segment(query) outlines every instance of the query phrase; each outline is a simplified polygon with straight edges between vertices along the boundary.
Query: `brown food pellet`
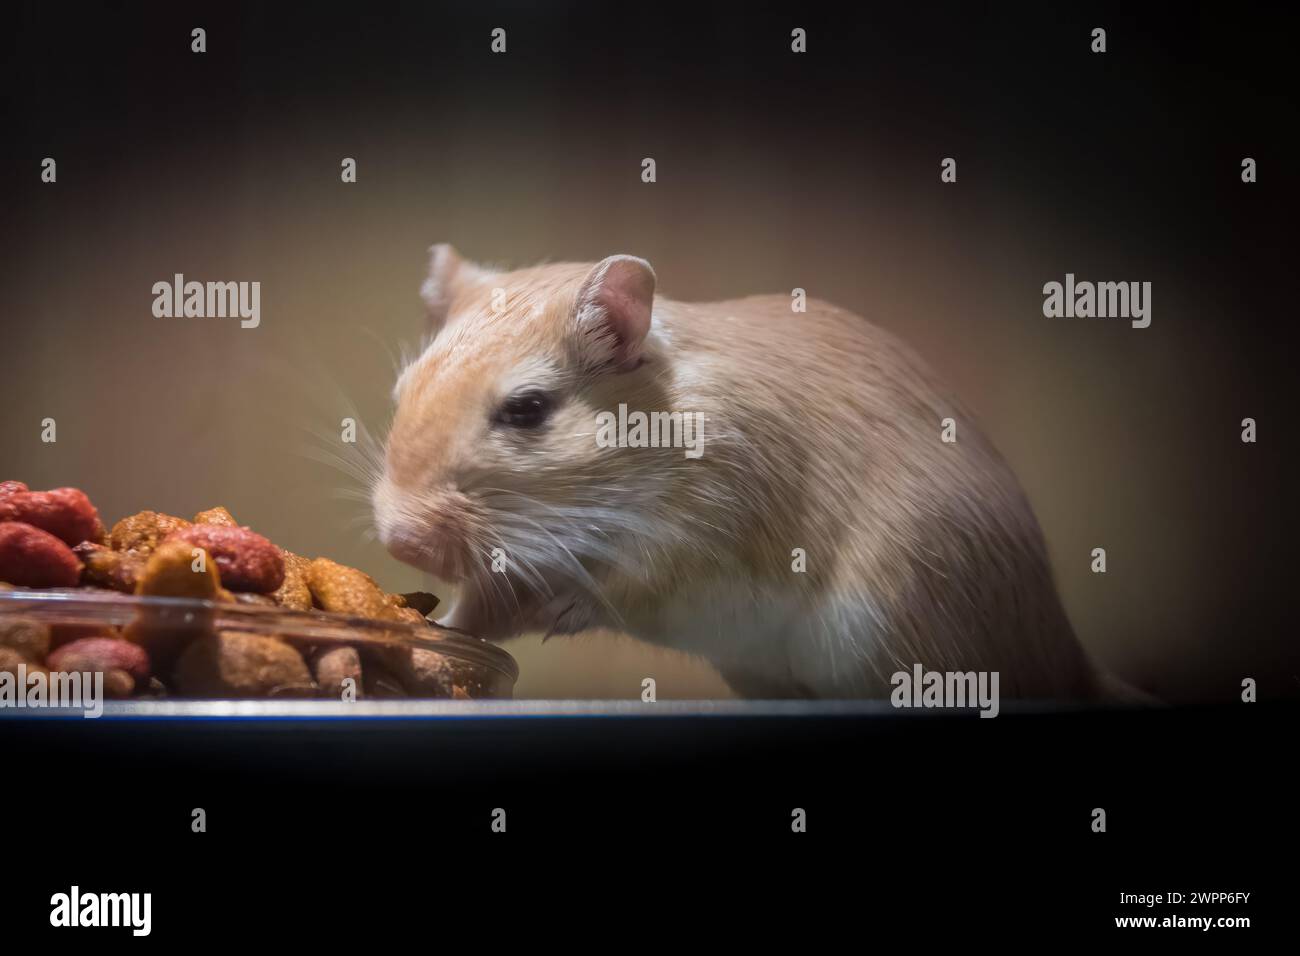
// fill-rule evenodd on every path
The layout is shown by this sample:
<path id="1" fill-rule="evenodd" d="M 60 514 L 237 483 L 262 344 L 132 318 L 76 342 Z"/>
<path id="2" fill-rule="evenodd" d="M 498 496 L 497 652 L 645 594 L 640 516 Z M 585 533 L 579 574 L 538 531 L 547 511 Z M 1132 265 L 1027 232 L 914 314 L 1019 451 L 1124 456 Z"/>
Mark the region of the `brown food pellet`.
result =
<path id="1" fill-rule="evenodd" d="M 317 558 L 308 565 L 307 580 L 312 596 L 322 609 L 329 612 L 383 620 L 396 618 L 395 609 L 388 602 L 382 589 L 365 573 L 325 558 Z"/>
<path id="2" fill-rule="evenodd" d="M 447 657 L 436 652 L 420 648 L 383 648 L 385 661 L 408 693 L 417 696 L 450 697 L 453 691 L 455 674 L 451 663 Z"/>
<path id="3" fill-rule="evenodd" d="M 30 660 L 43 660 L 50 651 L 51 641 L 51 628 L 47 625 L 36 621 L 19 619 L 13 620 L 0 620 L 0 646 L 12 649 Z"/>
<path id="4" fill-rule="evenodd" d="M 11 674 L 16 679 L 19 674 L 19 665 L 25 665 L 27 674 L 30 675 L 36 673 L 48 674 L 47 670 L 33 659 L 29 658 L 15 649 L 7 646 L 0 646 L 0 672 Z M 18 692 L 26 693 L 25 687 Z"/>
<path id="5" fill-rule="evenodd" d="M 308 582 L 308 571 L 311 561 L 299 555 L 281 549 L 281 554 L 284 565 L 284 582 L 271 596 L 277 605 L 293 610 L 310 611 L 313 607 L 313 598 Z"/>
<path id="6" fill-rule="evenodd" d="M 83 563 L 81 575 L 82 584 L 102 587 L 125 593 L 134 593 L 147 560 L 136 553 L 116 551 L 90 541 L 84 541 L 72 550 Z"/>
<path id="7" fill-rule="evenodd" d="M 110 544 L 113 549 L 119 551 L 131 551 L 145 557 L 152 553 L 161 542 L 174 532 L 190 526 L 190 522 L 178 517 L 151 511 L 143 511 L 122 519 L 115 524 L 110 533 Z"/>
<path id="8" fill-rule="evenodd" d="M 220 599 L 222 589 L 215 565 L 204 553 L 201 571 L 195 571 L 194 548 L 185 542 L 171 541 L 160 544 L 148 558 L 136 589 L 137 596 L 176 597 L 215 601 Z M 166 677 L 171 665 L 188 643 L 203 635 L 212 634 L 212 612 L 202 610 L 190 611 L 183 615 L 170 608 L 142 608 L 136 618 L 123 632 L 126 638 L 142 645 L 147 651 L 162 675 Z"/>
<path id="9" fill-rule="evenodd" d="M 186 695 L 208 697 L 264 697 L 289 691 L 295 694 L 309 693 L 313 685 L 310 672 L 301 655 L 292 647 L 277 638 L 235 631 L 223 631 L 196 639 L 185 649 L 176 665 L 175 680 L 177 688 Z"/>
<path id="10" fill-rule="evenodd" d="M 350 678 L 353 682 L 351 686 L 356 698 L 360 699 L 363 695 L 363 678 L 361 658 L 357 650 L 350 646 L 335 646 L 317 650 L 312 656 L 311 663 L 312 671 L 322 696 L 334 699 L 342 699 L 344 691 L 344 681 Z"/>
<path id="11" fill-rule="evenodd" d="M 161 544 L 152 552 L 145 565 L 136 587 L 137 595 L 179 597 L 212 600 L 216 598 L 221 585 L 216 564 L 201 548 L 182 541 L 169 541 Z M 203 570 L 195 570 L 196 565 Z"/>
<path id="12" fill-rule="evenodd" d="M 103 670 L 103 694 L 106 699 L 125 699 L 131 697 L 135 690 L 137 683 L 129 672 L 117 669 Z"/>
<path id="13" fill-rule="evenodd" d="M 394 615 L 396 619 L 410 624 L 420 626 L 429 626 L 429 620 L 415 608 L 407 607 L 393 608 Z"/>
<path id="14" fill-rule="evenodd" d="M 193 525 L 212 525 L 232 527 L 239 527 L 238 523 L 227 509 L 221 506 L 196 513 L 193 519 Z"/>

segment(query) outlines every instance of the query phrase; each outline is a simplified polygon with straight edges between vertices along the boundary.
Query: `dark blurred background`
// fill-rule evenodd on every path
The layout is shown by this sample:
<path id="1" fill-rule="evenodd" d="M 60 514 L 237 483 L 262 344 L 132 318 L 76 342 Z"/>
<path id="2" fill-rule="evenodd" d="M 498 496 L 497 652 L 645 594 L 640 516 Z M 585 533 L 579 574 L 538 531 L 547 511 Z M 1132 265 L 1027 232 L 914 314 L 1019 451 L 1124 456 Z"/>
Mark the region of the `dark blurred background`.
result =
<path id="1" fill-rule="evenodd" d="M 193 5 L 19 3 L 5 7 L 0 478 L 84 487 L 110 521 L 145 507 L 185 515 L 219 503 L 285 547 L 360 565 L 395 591 L 423 583 L 374 543 L 338 423 L 349 414 L 382 436 L 396 355 L 422 335 L 418 290 L 430 243 L 450 240 L 468 257 L 510 265 L 635 253 L 654 263 L 664 295 L 703 300 L 802 287 L 898 332 L 928 358 L 974 409 L 1023 481 L 1045 529 L 1064 599 L 1081 639 L 1099 659 L 1134 682 L 1174 700 L 1225 698 L 1254 676 L 1264 697 L 1300 693 L 1289 581 L 1292 476 L 1282 462 L 1293 408 L 1293 155 L 1282 147 L 1296 110 L 1287 25 L 1269 5 L 930 4 L 871 10 L 806 5 L 430 4 Z M 603 633 L 541 644 L 535 635 L 509 644 L 522 666 L 519 696 L 634 697 L 650 675 L 664 698 L 729 695 L 707 665 Z M 1041 287 L 1070 271 L 1083 280 L 1152 281 L 1152 327 L 1136 331 L 1125 320 L 1045 319 Z M 234 319 L 155 319 L 151 285 L 181 272 L 189 279 L 261 281 L 261 327 L 245 331 Z M 1089 573 L 1092 548 L 1107 548 L 1108 574 Z M 958 160 L 958 183 L 940 184 L 942 158 Z M 1240 421 L 1258 420 L 1259 443 L 1241 443 Z M 1240 161 L 1257 159 L 1259 183 L 1241 183 Z M 489 51 L 492 28 L 507 29 L 507 54 Z M 792 28 L 807 29 L 808 53 L 790 52 Z M 357 159 L 358 183 L 340 182 L 342 158 Z M 1096 26 L 1108 30 L 1108 53 L 1088 50 Z M 57 184 L 39 181 L 44 157 L 57 159 Z M 207 30 L 207 53 L 190 52 L 192 28 Z M 656 159 L 658 182 L 641 183 L 642 158 Z M 40 441 L 45 417 L 57 420 L 57 443 Z"/>

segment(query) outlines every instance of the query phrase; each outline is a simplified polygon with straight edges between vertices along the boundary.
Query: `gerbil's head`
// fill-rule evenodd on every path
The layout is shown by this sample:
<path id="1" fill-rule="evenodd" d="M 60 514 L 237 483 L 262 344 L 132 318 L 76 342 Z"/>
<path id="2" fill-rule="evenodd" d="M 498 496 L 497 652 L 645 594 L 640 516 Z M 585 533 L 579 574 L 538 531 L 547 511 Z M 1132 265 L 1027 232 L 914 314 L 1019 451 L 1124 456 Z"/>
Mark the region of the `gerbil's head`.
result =
<path id="1" fill-rule="evenodd" d="M 489 637 L 504 637 L 530 627 L 547 627 L 573 605 L 575 593 L 592 590 L 600 568 L 624 554 L 622 535 L 643 532 L 646 499 L 661 493 L 652 473 L 597 442 L 597 415 L 636 394 L 650 402 L 663 358 L 651 332 L 655 275 L 648 262 L 628 255 L 611 256 L 596 264 L 558 264 L 500 273 L 463 261 L 448 244 L 433 247 L 429 276 L 422 288 L 433 338 L 422 354 L 401 373 L 394 390 L 396 409 L 386 448 L 384 472 L 372 495 L 378 536 L 397 557 L 463 588 L 450 622 Z"/>

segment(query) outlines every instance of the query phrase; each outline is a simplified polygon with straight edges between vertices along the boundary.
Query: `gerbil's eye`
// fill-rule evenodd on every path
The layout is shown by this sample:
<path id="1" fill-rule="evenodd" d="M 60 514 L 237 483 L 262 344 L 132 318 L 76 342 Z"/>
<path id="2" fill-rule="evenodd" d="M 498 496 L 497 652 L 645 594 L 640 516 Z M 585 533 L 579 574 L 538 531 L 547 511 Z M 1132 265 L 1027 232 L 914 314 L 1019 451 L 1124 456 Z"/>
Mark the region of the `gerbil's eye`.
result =
<path id="1" fill-rule="evenodd" d="M 545 394 L 539 391 L 530 390 L 517 393 L 511 396 L 504 401 L 497 413 L 497 421 L 508 426 L 519 428 L 536 428 L 546 420 L 553 408 L 551 399 Z"/>

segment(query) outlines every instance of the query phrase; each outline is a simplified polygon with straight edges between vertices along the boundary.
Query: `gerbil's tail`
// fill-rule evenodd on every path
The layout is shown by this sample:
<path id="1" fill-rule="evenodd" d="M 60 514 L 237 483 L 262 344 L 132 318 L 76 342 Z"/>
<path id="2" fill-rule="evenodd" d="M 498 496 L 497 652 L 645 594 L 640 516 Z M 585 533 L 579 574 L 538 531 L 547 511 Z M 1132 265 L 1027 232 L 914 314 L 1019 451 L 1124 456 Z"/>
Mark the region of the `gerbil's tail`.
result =
<path id="1" fill-rule="evenodd" d="M 1103 704 L 1120 707 L 1166 707 L 1165 702 L 1151 694 L 1137 688 L 1126 682 L 1108 671 L 1098 670 L 1096 676 L 1098 695 Z"/>

